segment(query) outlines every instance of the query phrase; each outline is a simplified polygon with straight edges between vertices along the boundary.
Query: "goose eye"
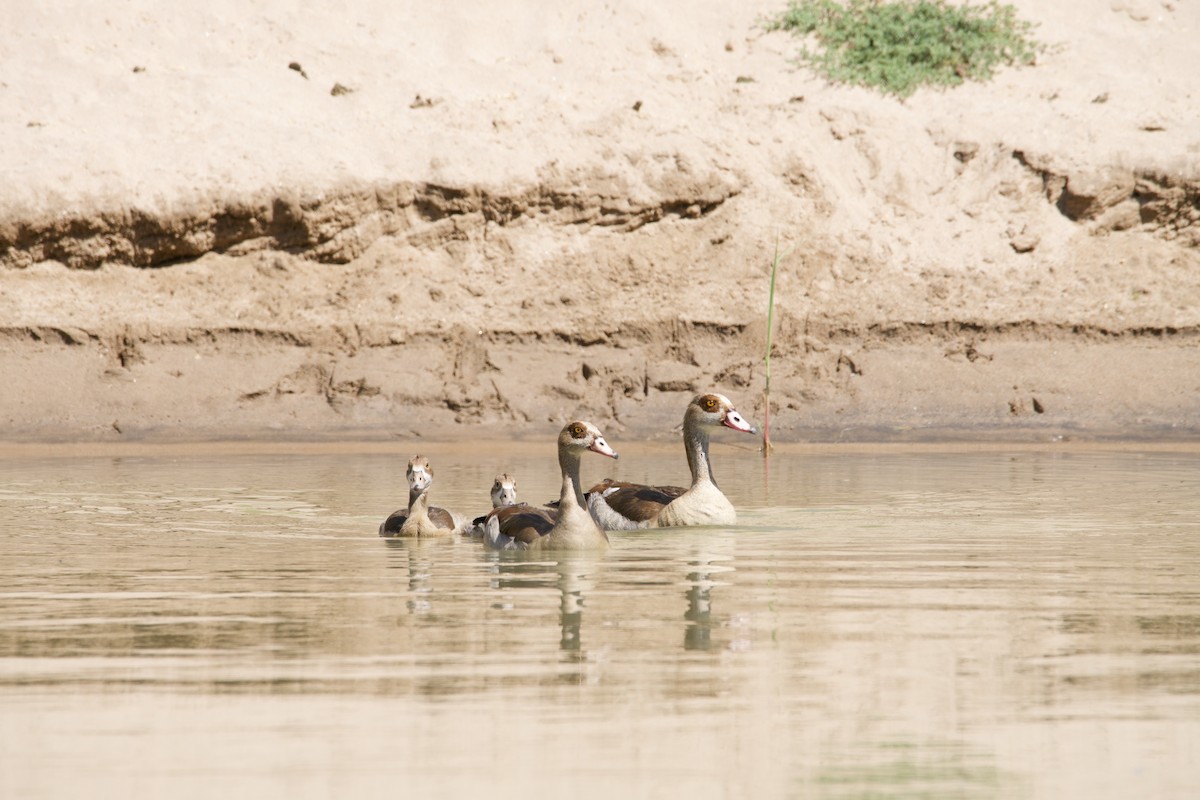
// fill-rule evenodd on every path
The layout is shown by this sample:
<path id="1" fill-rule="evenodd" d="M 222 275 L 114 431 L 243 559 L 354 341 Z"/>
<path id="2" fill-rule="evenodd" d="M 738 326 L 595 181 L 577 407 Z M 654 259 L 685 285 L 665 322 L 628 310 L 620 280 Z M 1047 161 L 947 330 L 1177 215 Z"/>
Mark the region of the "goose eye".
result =
<path id="1" fill-rule="evenodd" d="M 585 431 L 582 425 L 573 425 L 570 432 L 573 438 L 581 438 L 585 435 Z"/>
<path id="2" fill-rule="evenodd" d="M 703 406 L 705 410 L 711 412 L 717 410 L 718 403 L 715 397 L 710 396 L 706 396 L 703 401 Z"/>

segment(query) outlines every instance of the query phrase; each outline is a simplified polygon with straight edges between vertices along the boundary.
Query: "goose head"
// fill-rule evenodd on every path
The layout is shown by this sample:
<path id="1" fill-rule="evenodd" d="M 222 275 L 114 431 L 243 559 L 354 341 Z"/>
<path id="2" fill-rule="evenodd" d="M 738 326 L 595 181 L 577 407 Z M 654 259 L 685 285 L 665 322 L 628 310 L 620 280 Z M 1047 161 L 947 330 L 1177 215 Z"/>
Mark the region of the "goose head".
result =
<path id="1" fill-rule="evenodd" d="M 558 441 L 560 450 L 591 451 L 615 459 L 620 456 L 608 445 L 599 429 L 594 425 L 585 421 L 576 421 L 567 424 L 561 431 Z"/>
<path id="2" fill-rule="evenodd" d="M 685 425 L 688 421 L 708 427 L 727 427 L 741 432 L 756 433 L 756 428 L 742 417 L 728 398 L 719 393 L 709 393 L 696 396 L 689 405 L 685 413 Z"/>
<path id="3" fill-rule="evenodd" d="M 411 491 L 418 492 L 424 492 L 431 485 L 433 477 L 433 471 L 427 458 L 417 454 L 408 463 L 406 474 Z"/>
<path id="4" fill-rule="evenodd" d="M 490 493 L 494 508 L 517 505 L 517 498 L 516 479 L 506 472 L 496 476 Z"/>

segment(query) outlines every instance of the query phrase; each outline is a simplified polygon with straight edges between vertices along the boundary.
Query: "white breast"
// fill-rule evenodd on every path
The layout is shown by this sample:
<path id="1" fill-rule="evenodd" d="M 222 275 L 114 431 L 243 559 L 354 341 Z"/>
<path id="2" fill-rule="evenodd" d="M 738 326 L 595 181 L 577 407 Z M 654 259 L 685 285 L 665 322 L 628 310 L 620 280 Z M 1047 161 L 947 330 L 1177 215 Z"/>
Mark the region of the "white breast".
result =
<path id="1" fill-rule="evenodd" d="M 712 483 L 702 483 L 695 486 L 665 507 L 655 520 L 655 527 L 669 527 L 703 525 L 732 525 L 736 523 L 736 512 L 733 506 L 720 490 Z"/>

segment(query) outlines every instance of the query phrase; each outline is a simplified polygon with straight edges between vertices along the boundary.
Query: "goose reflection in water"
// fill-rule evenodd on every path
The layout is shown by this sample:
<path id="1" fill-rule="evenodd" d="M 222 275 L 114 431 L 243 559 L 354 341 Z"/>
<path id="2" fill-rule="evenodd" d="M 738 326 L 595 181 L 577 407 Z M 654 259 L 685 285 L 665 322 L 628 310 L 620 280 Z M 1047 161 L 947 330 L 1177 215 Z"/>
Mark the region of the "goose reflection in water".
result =
<path id="1" fill-rule="evenodd" d="M 707 651 L 713 648 L 712 632 L 714 627 L 722 623 L 720 616 L 713 614 L 712 590 L 721 584 L 714 576 L 733 571 L 730 555 L 706 552 L 694 552 L 686 563 L 686 588 L 684 593 L 687 603 L 687 608 L 683 616 L 686 621 L 683 644 L 685 651 Z"/>
<path id="2" fill-rule="evenodd" d="M 689 606 L 684 616 L 688 623 L 685 627 L 684 644 L 685 650 L 710 650 L 712 645 L 711 589 L 713 585 L 710 572 L 705 569 L 709 564 L 703 562 L 692 562 L 696 569 L 687 574 L 688 586 L 685 595 Z"/>
<path id="3" fill-rule="evenodd" d="M 570 553 L 552 562 L 497 559 L 491 584 L 493 589 L 545 589 L 552 580 L 560 595 L 560 649 L 580 660 L 585 654 L 582 635 L 585 594 L 594 587 L 595 581 L 592 575 L 600 560 L 592 553 Z"/>
<path id="4" fill-rule="evenodd" d="M 560 649 L 576 653 L 582 653 L 582 643 L 581 632 L 585 591 L 594 588 L 594 581 L 587 576 L 587 565 L 581 565 L 576 558 L 558 562 L 556 569 L 559 577 L 557 583 L 560 593 L 560 606 L 561 626 Z"/>
<path id="5" fill-rule="evenodd" d="M 383 540 L 398 562 L 393 567 L 407 570 L 409 595 L 405 605 L 411 614 L 426 614 L 433 610 L 432 598 L 434 590 L 432 578 L 434 556 L 436 551 L 452 544 L 446 540 L 387 538 Z"/>

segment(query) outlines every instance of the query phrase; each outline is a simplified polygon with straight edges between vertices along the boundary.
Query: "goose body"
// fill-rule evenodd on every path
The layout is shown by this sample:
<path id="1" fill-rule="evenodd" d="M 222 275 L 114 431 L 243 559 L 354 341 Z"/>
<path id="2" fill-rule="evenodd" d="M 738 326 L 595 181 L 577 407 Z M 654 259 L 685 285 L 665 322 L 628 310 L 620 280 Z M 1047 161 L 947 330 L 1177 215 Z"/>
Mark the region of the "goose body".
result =
<path id="1" fill-rule="evenodd" d="M 506 472 L 496 476 L 490 492 L 493 510 L 518 505 L 516 482 L 515 477 Z M 478 538 L 483 536 L 487 514 L 472 519 L 471 525 L 464 530 L 465 534 Z"/>
<path id="2" fill-rule="evenodd" d="M 552 510 L 519 505 L 495 509 L 486 517 L 484 541 L 490 548 L 504 550 L 578 550 L 601 549 L 608 545 L 608 537 L 597 525 L 587 508 L 580 482 L 580 461 L 584 452 L 590 451 L 616 459 L 618 455 L 606 442 L 598 428 L 588 422 L 578 421 L 565 425 L 558 438 L 558 454 L 562 483 L 558 507 Z"/>
<path id="3" fill-rule="evenodd" d="M 380 525 L 379 535 L 386 537 L 415 537 L 446 536 L 458 532 L 462 527 L 461 521 L 455 514 L 442 508 L 429 505 L 428 490 L 433 480 L 433 471 L 427 457 L 418 455 L 409 461 L 406 473 L 409 485 L 409 504 L 407 508 L 395 511 Z"/>
<path id="4" fill-rule="evenodd" d="M 710 430 L 724 426 L 742 432 L 753 433 L 757 430 L 741 416 L 728 398 L 721 394 L 711 393 L 694 397 L 685 411 L 683 423 L 684 444 L 691 475 L 691 485 L 686 489 L 674 486 L 653 486 L 606 480 L 595 486 L 587 493 L 588 507 L 600 526 L 607 530 L 634 530 L 643 528 L 706 525 L 731 525 L 736 523 L 736 510 L 717 485 L 713 477 L 709 452 Z"/>
<path id="5" fill-rule="evenodd" d="M 532 506 L 526 503 L 496 509 L 484 518 L 482 527 L 490 545 L 499 549 L 519 549 L 534 542 L 552 530 L 558 519 L 558 509 Z M 490 525 L 493 533 L 488 533 Z"/>

